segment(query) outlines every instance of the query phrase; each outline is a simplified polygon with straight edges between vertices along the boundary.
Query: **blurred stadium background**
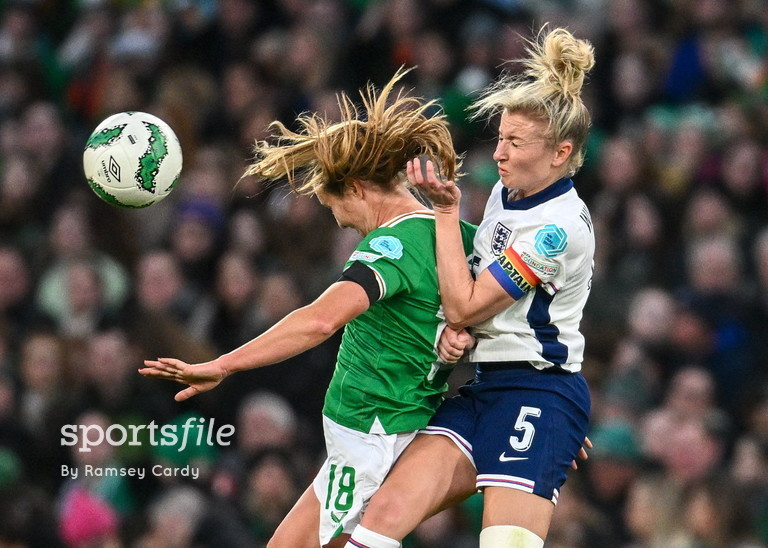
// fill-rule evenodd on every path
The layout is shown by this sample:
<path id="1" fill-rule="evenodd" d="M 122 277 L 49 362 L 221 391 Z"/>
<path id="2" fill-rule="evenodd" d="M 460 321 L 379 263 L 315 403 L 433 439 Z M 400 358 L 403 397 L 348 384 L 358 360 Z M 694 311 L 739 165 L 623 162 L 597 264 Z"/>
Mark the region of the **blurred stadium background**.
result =
<path id="1" fill-rule="evenodd" d="M 497 76 L 504 60 L 520 57 L 523 37 L 547 20 L 594 42 L 598 64 L 585 90 L 595 120 L 585 166 L 575 181 L 592 212 L 598 244 L 593 290 L 583 323 L 588 345 L 584 370 L 593 391 L 592 457 L 568 478 L 548 541 L 548 547 L 720 548 L 768 546 L 768 1 L 756 0 L 6 0 L 0 2 L 0 547 L 260 547 L 313 476 L 322 454 L 320 410 L 339 337 L 282 365 L 248 373 L 180 406 L 171 400 L 177 386 L 142 378 L 135 372 L 144 357 L 173 356 L 192 362 L 209 359 L 250 339 L 333 282 L 358 237 L 340 230 L 316 202 L 244 179 L 235 186 L 248 160 L 250 147 L 273 119 L 289 122 L 302 110 L 336 113 L 335 92 L 386 82 L 399 66 L 418 66 L 407 82 L 417 95 L 438 98 L 451 122 L 458 151 L 465 153 L 464 217 L 477 223 L 496 173 L 493 162 L 494 128 L 464 120 L 473 93 Z M 186 162 L 180 184 L 168 199 L 144 211 L 121 211 L 97 200 L 83 179 L 80 158 L 85 138 L 103 117 L 123 110 L 144 110 L 167 120 L 182 142 Z M 62 424 L 181 424 L 192 415 L 236 425 L 235 443 L 228 447 L 102 446 L 87 454 L 60 444 Z M 406 540 L 409 548 L 476 546 L 480 502 L 474 497 L 461 506 L 434 517 Z M 200 467 L 200 478 L 62 478 L 61 466 L 148 467 L 154 464 Z M 472 375 L 461 366 L 452 378 L 457 385 Z"/>

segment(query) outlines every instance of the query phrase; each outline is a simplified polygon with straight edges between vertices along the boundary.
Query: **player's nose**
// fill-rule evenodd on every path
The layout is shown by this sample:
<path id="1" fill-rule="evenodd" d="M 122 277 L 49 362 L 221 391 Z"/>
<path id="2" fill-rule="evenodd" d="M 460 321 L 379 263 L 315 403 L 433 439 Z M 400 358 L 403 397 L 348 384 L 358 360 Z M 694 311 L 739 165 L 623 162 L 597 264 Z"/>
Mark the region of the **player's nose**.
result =
<path id="1" fill-rule="evenodd" d="M 496 148 L 493 155 L 493 159 L 497 162 L 505 160 L 507 157 L 507 148 L 505 142 L 500 140 L 497 144 Z"/>

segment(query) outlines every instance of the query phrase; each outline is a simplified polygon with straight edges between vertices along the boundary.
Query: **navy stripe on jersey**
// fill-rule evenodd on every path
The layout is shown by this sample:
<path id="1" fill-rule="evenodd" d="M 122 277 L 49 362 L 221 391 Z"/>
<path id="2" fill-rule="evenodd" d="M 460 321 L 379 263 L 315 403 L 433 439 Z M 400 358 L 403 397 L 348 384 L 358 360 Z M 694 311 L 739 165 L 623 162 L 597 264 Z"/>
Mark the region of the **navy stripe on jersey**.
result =
<path id="1" fill-rule="evenodd" d="M 558 341 L 559 330 L 555 325 L 550 323 L 551 319 L 549 312 L 549 308 L 554 297 L 545 291 L 541 286 L 537 286 L 535 292 L 532 303 L 527 315 L 527 319 L 534 332 L 536 338 L 542 346 L 542 357 L 546 360 L 554 364 L 560 365 L 566 363 L 568 356 L 568 348 L 562 343 Z"/>
<path id="2" fill-rule="evenodd" d="M 509 189 L 504 187 L 501 192 L 501 196 L 503 208 L 507 210 L 527 210 L 537 206 L 566 193 L 574 187 L 573 181 L 567 178 L 563 178 L 542 190 L 530 196 L 517 200 L 509 201 Z"/>

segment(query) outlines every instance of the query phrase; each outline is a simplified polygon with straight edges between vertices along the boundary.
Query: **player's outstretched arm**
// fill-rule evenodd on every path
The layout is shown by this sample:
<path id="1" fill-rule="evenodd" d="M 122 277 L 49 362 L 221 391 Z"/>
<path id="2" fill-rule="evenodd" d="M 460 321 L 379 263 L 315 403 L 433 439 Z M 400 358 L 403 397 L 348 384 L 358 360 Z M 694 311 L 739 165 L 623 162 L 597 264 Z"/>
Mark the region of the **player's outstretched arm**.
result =
<path id="1" fill-rule="evenodd" d="M 175 400 L 181 401 L 200 393 L 213 389 L 226 377 L 236 372 L 278 363 L 316 346 L 327 339 L 343 326 L 367 310 L 370 304 L 368 296 L 362 286 L 350 281 L 341 281 L 333 284 L 312 303 L 292 312 L 264 333 L 238 348 L 209 362 L 191 365 L 177 359 L 167 358 L 145 361 L 139 373 L 148 377 L 169 379 L 189 386 L 175 395 Z"/>
<path id="2" fill-rule="evenodd" d="M 175 397 L 175 401 L 183 401 L 197 394 L 208 391 L 216 387 L 227 375 L 227 374 L 216 361 L 192 365 L 177 359 L 169 358 L 160 358 L 156 360 L 144 360 L 144 367 L 138 370 L 143 376 L 172 380 L 189 386 L 187 388 L 177 393 Z"/>

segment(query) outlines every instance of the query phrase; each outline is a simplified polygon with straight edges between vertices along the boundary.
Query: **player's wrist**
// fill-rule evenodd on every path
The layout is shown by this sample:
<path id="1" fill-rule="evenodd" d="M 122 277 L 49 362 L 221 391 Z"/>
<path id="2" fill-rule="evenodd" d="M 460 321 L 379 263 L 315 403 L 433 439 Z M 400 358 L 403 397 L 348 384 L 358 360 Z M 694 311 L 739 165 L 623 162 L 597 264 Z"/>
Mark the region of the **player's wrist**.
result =
<path id="1" fill-rule="evenodd" d="M 459 217 L 459 212 L 460 208 L 458 202 L 450 204 L 435 204 L 433 205 L 435 213 L 442 216 L 449 217 Z"/>
<path id="2" fill-rule="evenodd" d="M 235 372 L 239 370 L 236 363 L 236 360 L 233 359 L 232 353 L 228 353 L 221 356 L 212 361 L 211 364 L 215 366 L 218 370 L 220 374 L 222 380 L 230 375 Z"/>

